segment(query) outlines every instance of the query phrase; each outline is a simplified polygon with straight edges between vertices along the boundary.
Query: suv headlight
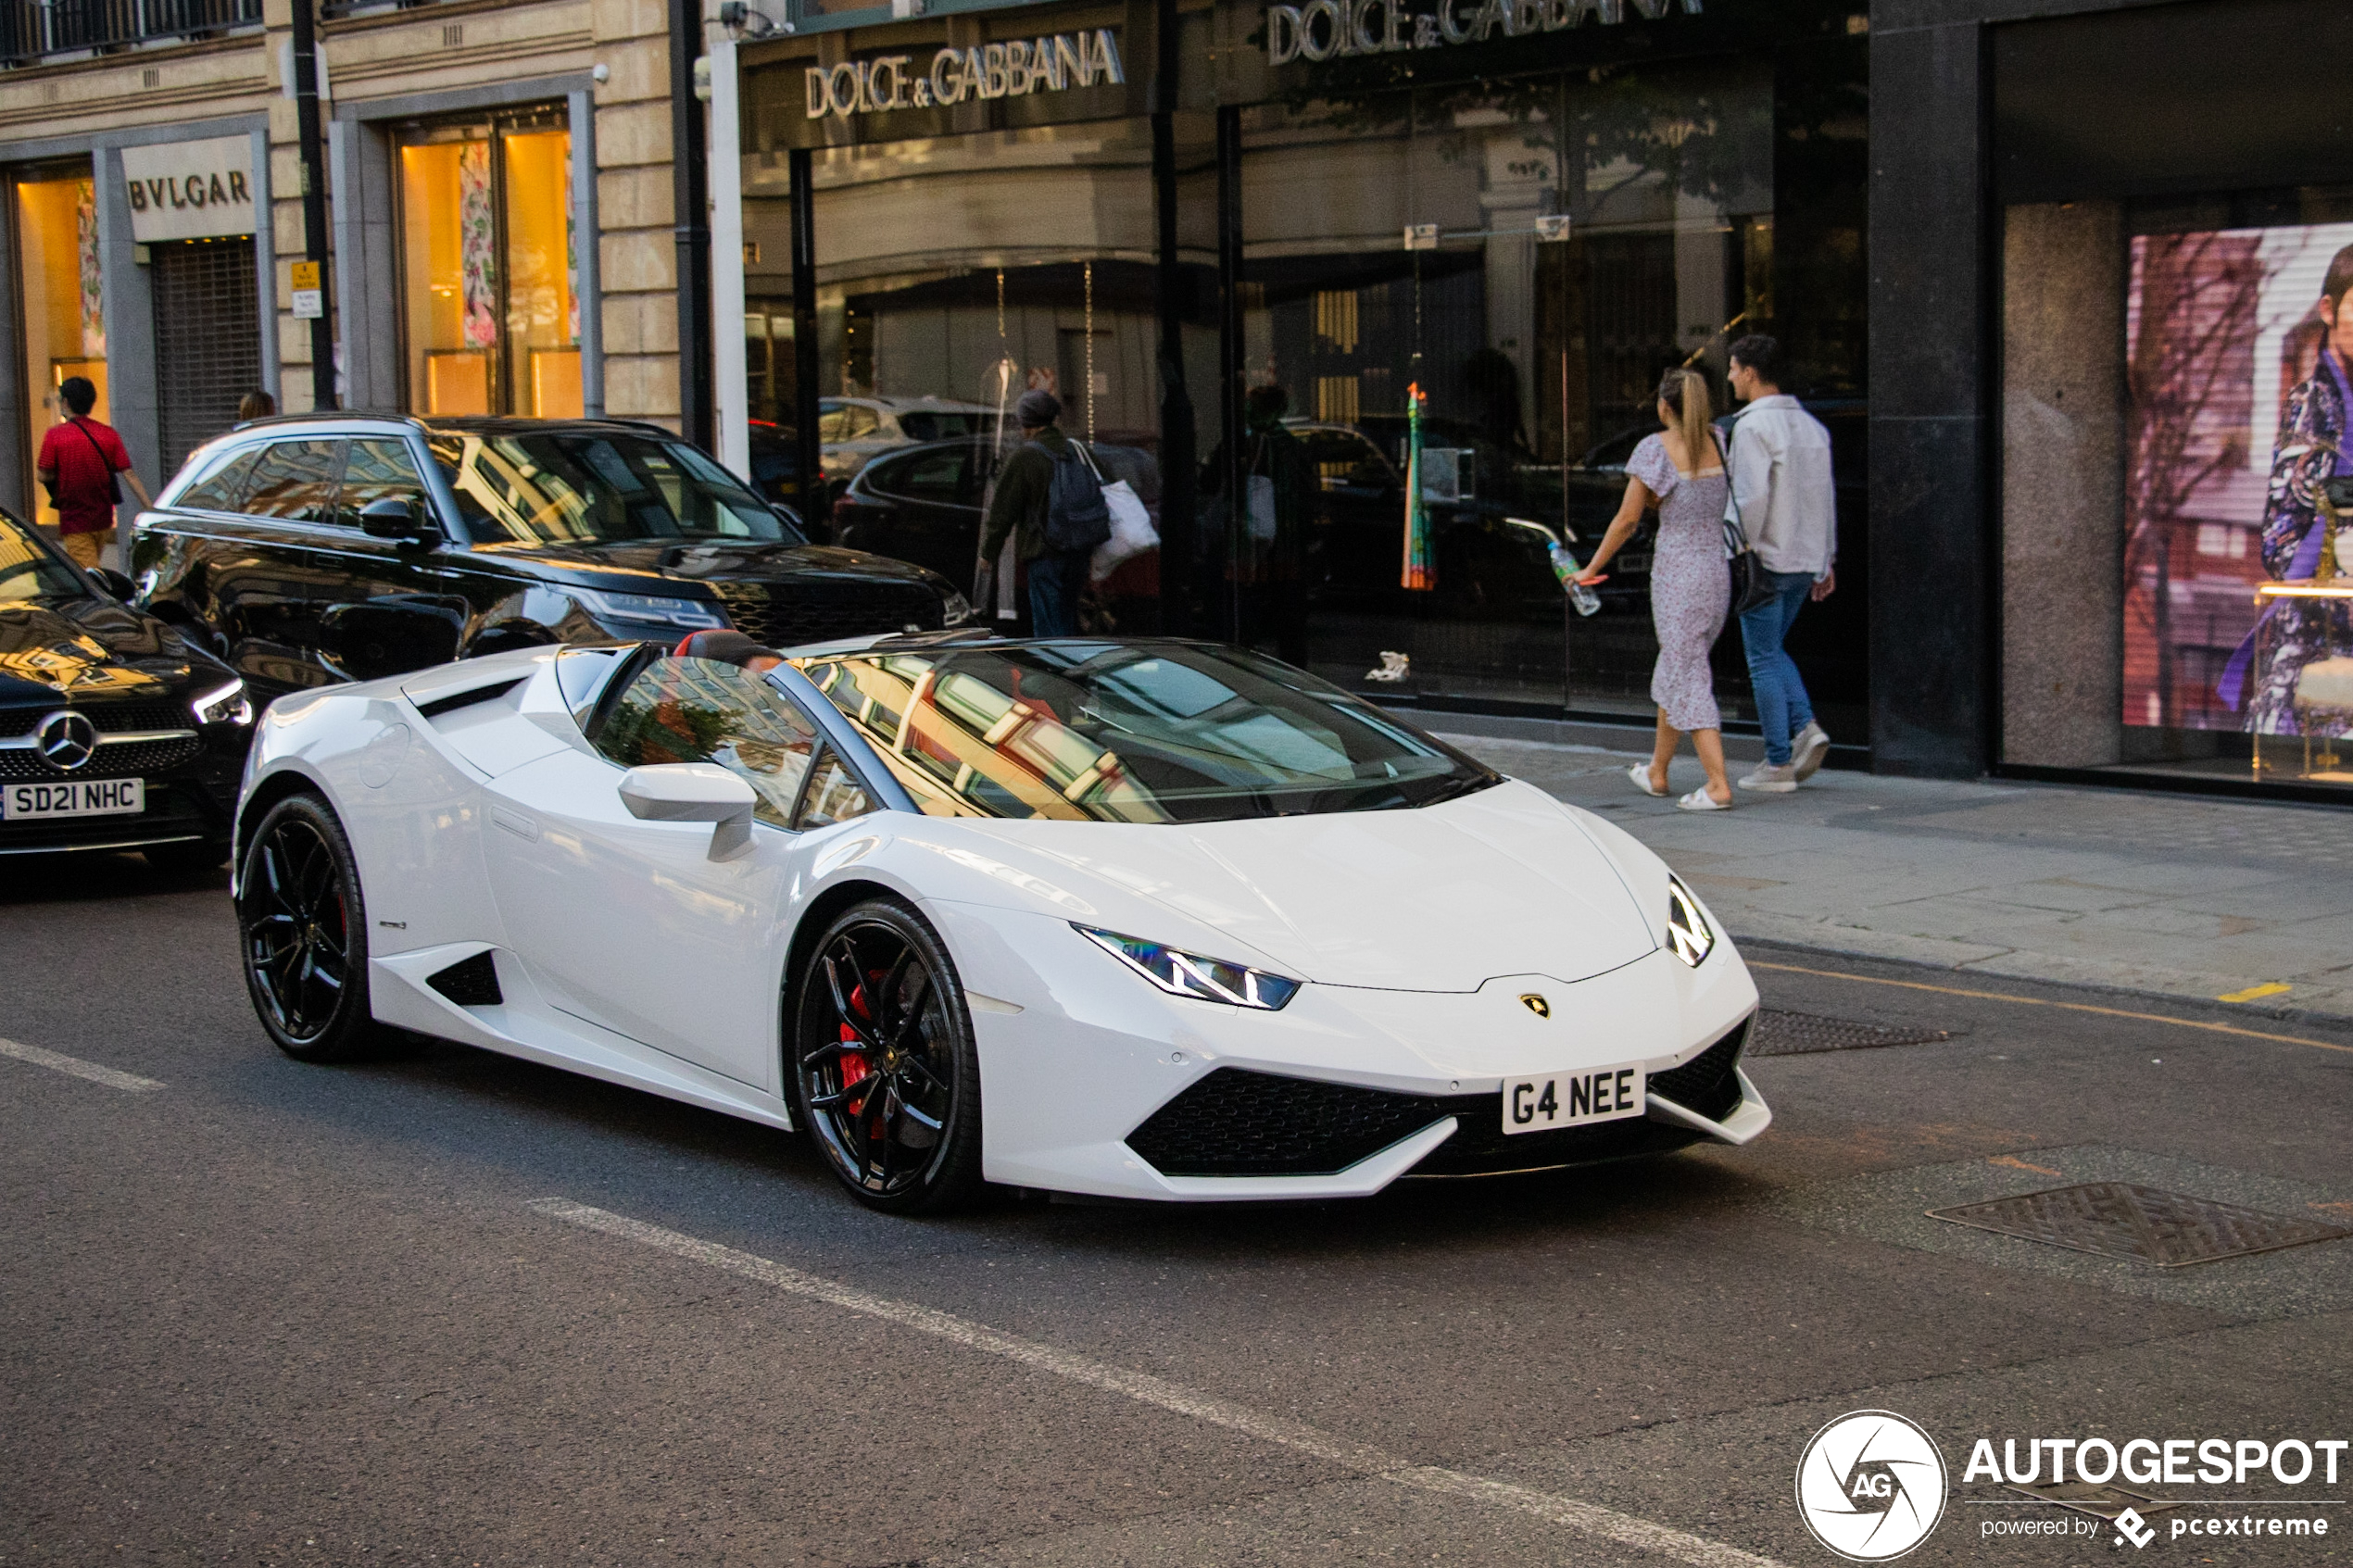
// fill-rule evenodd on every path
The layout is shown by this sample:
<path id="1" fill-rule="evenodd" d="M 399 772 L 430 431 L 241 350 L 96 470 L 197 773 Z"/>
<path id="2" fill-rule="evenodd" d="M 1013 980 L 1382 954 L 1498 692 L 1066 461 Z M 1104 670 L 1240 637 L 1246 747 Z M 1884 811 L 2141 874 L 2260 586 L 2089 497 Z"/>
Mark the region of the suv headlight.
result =
<path id="1" fill-rule="evenodd" d="M 1263 1010 L 1279 1010 L 1298 991 L 1303 983 L 1266 972 L 1178 950 L 1160 943 L 1073 923 L 1074 929 L 1106 950 L 1158 988 L 1171 995 Z"/>
<path id="2" fill-rule="evenodd" d="M 975 614 L 974 608 L 963 594 L 952 591 L 943 602 L 943 622 L 946 627 L 956 627 L 972 620 Z"/>
<path id="3" fill-rule="evenodd" d="M 1679 879 L 1670 873 L 1667 940 L 1677 957 L 1694 969 L 1704 961 L 1718 940 L 1697 899 Z"/>
<path id="4" fill-rule="evenodd" d="M 567 587 L 562 590 L 599 622 L 648 623 L 692 629 L 728 629 L 731 624 L 723 608 L 715 602 L 671 596 L 643 595 Z"/>
<path id="5" fill-rule="evenodd" d="M 244 680 L 238 679 L 192 699 L 191 706 L 198 722 L 208 724 L 231 723 L 243 725 L 252 723 L 254 711 Z"/>

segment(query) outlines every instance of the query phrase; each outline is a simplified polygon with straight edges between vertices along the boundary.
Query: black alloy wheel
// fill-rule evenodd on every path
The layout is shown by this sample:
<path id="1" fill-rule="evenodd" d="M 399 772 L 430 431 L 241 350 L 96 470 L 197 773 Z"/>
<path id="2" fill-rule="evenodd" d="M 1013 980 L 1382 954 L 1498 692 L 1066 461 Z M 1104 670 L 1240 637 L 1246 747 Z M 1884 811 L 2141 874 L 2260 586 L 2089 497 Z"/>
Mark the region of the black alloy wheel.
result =
<path id="1" fill-rule="evenodd" d="M 276 804 L 257 830 L 239 881 L 238 911 L 242 964 L 250 997 L 262 1024 L 282 1050 L 305 1062 L 349 1060 L 366 1051 L 375 1034 L 369 1006 L 364 906 L 355 863 L 340 823 L 323 800 L 299 794 Z"/>
<path id="2" fill-rule="evenodd" d="M 799 980 L 792 1061 L 796 1108 L 832 1170 L 862 1202 L 884 1212 L 912 1213 L 943 1210 L 970 1198 L 980 1186 L 980 1085 L 971 1026 L 953 964 L 936 934 L 913 910 L 895 901 L 880 899 L 856 904 L 827 924 Z"/>

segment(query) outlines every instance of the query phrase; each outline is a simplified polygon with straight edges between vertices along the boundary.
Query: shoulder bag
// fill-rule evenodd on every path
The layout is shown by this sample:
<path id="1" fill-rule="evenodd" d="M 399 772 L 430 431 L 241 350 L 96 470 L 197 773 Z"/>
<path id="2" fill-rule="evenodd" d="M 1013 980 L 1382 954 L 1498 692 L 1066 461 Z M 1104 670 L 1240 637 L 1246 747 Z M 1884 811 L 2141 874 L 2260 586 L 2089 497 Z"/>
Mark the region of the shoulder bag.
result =
<path id="1" fill-rule="evenodd" d="M 120 506 L 123 499 L 119 477 L 104 449 L 79 419 L 69 419 L 67 422 L 78 431 L 92 446 L 107 476 L 108 496 L 111 505 Z"/>
<path id="2" fill-rule="evenodd" d="M 1727 488 L 1725 509 L 1721 521 L 1724 550 L 1730 569 L 1731 614 L 1737 616 L 1763 607 L 1776 596 L 1770 580 L 1749 542 L 1733 484 L 1731 459 L 1721 433 L 1711 429 L 1711 437 L 1719 455 Z"/>

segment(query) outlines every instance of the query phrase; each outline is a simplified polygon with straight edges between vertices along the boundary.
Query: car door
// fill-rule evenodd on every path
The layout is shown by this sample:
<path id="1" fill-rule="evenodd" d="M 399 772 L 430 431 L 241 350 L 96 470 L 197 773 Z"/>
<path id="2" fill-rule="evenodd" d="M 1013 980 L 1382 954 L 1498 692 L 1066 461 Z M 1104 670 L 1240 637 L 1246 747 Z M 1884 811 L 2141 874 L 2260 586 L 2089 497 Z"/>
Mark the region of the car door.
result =
<path id="1" fill-rule="evenodd" d="M 422 522 L 434 523 L 433 503 L 410 444 L 400 435 L 355 436 L 346 443 L 342 476 L 331 518 L 333 553 L 343 573 L 340 581 L 328 584 L 319 616 L 319 662 L 345 679 L 370 680 L 424 668 L 458 658 L 472 608 L 459 591 L 460 577 L 448 567 L 448 546 L 436 526 L 412 541 L 368 536 L 360 514 L 378 501 L 404 501 Z"/>
<path id="2" fill-rule="evenodd" d="M 670 1056 L 758 1088 L 778 1091 L 778 1007 L 789 891 L 808 859 L 801 847 L 808 829 L 873 809 L 855 779 L 824 752 L 816 725 L 775 684 L 730 663 L 642 655 L 590 721 L 593 751 L 569 748 L 492 780 L 484 856 L 511 945 L 559 1009 Z M 636 820 L 618 792 L 627 767 L 713 761 L 749 781 L 759 800 L 749 850 L 714 861 L 711 824 Z"/>
<path id="3" fill-rule="evenodd" d="M 960 442 L 929 446 L 876 459 L 868 469 L 862 486 L 888 504 L 862 512 L 860 535 L 843 542 L 925 567 L 959 583 L 969 580 L 977 552 L 981 521 L 971 443 Z M 862 532 L 869 519 L 879 525 L 871 543 Z"/>
<path id="4" fill-rule="evenodd" d="M 332 556 L 318 549 L 318 532 L 330 524 L 341 468 L 344 445 L 332 437 L 296 437 L 271 441 L 262 446 L 246 471 L 234 519 L 214 529 L 208 579 L 215 627 L 227 643 L 227 657 L 252 685 L 271 696 L 314 687 L 344 679 L 318 660 L 319 614 L 337 573 Z"/>

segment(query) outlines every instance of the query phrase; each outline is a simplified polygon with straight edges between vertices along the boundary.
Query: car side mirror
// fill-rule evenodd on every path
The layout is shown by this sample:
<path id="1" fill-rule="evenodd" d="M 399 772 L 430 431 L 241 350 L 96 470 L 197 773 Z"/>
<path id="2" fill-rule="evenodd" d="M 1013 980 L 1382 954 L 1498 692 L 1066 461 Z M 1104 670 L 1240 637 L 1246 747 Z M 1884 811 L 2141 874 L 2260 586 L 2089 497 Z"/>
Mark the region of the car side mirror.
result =
<path id="1" fill-rule="evenodd" d="M 370 537 L 400 541 L 417 540 L 425 537 L 429 531 L 420 519 L 412 503 L 404 497 L 384 497 L 370 503 L 361 508 L 359 518 L 362 530 Z"/>
<path id="2" fill-rule="evenodd" d="M 639 766 L 625 772 L 618 787 L 622 801 L 634 817 L 647 821 L 715 823 L 709 857 L 714 860 L 729 859 L 750 846 L 752 816 L 757 797 L 750 784 L 735 773 L 711 762 Z"/>
<path id="3" fill-rule="evenodd" d="M 135 588 L 131 579 L 120 571 L 103 567 L 89 570 L 89 574 L 101 591 L 113 599 L 127 606 L 132 603 L 135 596 Z"/>

